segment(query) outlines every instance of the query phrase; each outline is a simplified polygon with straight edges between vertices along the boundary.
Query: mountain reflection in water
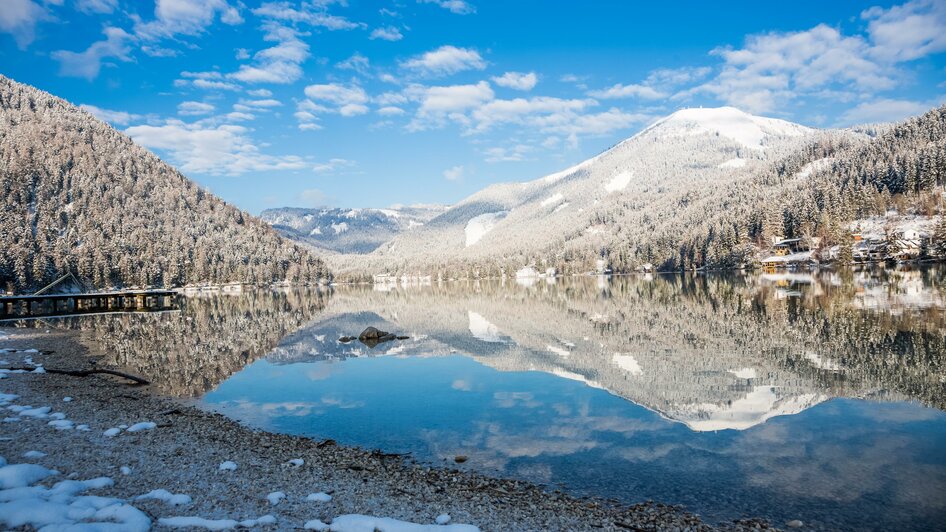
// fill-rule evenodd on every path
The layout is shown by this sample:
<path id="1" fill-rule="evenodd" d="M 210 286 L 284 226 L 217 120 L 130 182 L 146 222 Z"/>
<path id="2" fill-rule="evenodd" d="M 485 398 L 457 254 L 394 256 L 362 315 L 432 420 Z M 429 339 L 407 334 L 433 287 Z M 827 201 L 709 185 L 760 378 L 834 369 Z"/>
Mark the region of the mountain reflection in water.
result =
<path id="1" fill-rule="evenodd" d="M 180 314 L 93 316 L 58 321 L 64 326 L 83 329 L 90 349 L 112 363 L 149 377 L 164 392 L 183 397 L 204 396 L 203 404 L 260 427 L 413 454 L 423 461 L 470 455 L 469 466 L 548 483 L 564 483 L 571 491 L 632 501 L 648 497 L 685 505 L 713 519 L 760 515 L 777 520 L 798 518 L 824 528 L 931 529 L 946 520 L 946 304 L 943 269 L 728 275 L 649 275 L 608 278 L 543 279 L 525 286 L 509 281 L 450 283 L 421 286 L 340 287 L 330 291 L 255 292 L 186 299 Z M 337 341 L 370 325 L 412 338 L 374 347 Z"/>

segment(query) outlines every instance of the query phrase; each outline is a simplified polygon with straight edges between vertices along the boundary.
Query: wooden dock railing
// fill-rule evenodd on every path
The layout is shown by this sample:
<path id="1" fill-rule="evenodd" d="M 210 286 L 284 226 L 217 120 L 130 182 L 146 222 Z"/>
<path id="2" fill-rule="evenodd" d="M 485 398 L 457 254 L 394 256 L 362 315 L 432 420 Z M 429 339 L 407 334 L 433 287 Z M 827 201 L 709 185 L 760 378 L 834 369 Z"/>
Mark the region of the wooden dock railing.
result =
<path id="1" fill-rule="evenodd" d="M 16 296 L 0 296 L 0 320 L 4 320 L 110 312 L 146 312 L 178 309 L 177 299 L 179 294 L 170 290 L 138 290 L 134 291 L 90 293 L 26 295 Z"/>

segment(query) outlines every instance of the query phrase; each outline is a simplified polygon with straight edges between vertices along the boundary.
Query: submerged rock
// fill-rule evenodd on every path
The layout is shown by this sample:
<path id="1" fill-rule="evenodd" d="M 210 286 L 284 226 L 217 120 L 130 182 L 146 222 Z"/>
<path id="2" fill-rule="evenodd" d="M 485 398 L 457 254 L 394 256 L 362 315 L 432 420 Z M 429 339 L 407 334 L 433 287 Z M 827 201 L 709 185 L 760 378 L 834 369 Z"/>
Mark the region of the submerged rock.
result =
<path id="1" fill-rule="evenodd" d="M 402 340 L 410 338 L 407 336 L 399 336 L 389 332 L 380 330 L 374 327 L 369 326 L 359 335 L 358 340 L 370 348 L 373 348 L 381 343 L 396 340 Z"/>
<path id="2" fill-rule="evenodd" d="M 357 339 L 364 341 L 367 339 L 379 339 L 386 336 L 390 336 L 391 334 L 385 331 L 382 331 L 374 327 L 370 326 L 364 329 Z"/>

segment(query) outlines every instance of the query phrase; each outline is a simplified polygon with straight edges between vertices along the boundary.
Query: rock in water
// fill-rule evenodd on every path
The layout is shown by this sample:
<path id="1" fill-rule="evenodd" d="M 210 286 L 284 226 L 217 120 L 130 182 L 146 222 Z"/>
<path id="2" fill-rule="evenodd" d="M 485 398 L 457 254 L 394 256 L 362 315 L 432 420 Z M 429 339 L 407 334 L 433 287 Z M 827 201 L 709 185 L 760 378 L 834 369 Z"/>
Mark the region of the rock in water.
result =
<path id="1" fill-rule="evenodd" d="M 369 326 L 359 335 L 358 339 L 362 341 L 369 339 L 379 339 L 386 336 L 390 336 L 390 333 L 374 328 L 376 327 Z"/>
<path id="2" fill-rule="evenodd" d="M 400 336 L 368 326 L 359 336 L 357 339 L 370 348 L 373 348 L 381 343 L 390 341 L 408 339 L 408 336 Z"/>
<path id="3" fill-rule="evenodd" d="M 795 519 L 787 522 L 786 525 L 791 528 L 799 528 L 803 526 L 803 522 L 800 520 Z"/>

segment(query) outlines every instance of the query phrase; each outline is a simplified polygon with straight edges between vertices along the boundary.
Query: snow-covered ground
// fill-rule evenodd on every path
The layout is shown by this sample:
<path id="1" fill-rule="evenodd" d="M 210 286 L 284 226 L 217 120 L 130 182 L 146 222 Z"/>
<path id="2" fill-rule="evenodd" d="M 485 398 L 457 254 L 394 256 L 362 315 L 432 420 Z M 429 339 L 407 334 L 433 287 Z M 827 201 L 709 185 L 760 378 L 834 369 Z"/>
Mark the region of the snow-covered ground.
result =
<path id="1" fill-rule="evenodd" d="M 865 240 L 873 238 L 882 239 L 888 234 L 893 235 L 913 234 L 920 236 L 933 234 L 936 226 L 939 222 L 941 216 L 927 216 L 906 214 L 901 215 L 893 211 L 884 216 L 875 216 L 854 220 L 849 225 L 849 229 L 855 233 L 860 233 Z"/>

